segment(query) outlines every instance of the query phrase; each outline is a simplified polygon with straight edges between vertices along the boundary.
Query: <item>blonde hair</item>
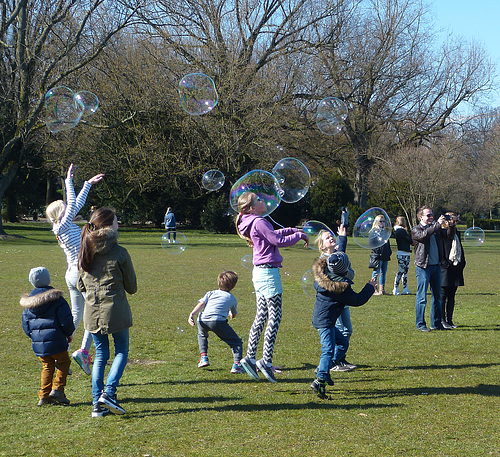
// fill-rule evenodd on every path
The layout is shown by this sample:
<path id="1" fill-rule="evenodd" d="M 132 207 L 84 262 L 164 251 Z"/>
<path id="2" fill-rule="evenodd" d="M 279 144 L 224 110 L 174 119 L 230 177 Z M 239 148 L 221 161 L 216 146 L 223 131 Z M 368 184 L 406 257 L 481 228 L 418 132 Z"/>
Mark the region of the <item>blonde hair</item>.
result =
<path id="1" fill-rule="evenodd" d="M 46 209 L 46 215 L 53 225 L 54 224 L 60 223 L 65 213 L 66 209 L 66 203 L 62 200 L 58 200 L 49 204 Z"/>
<path id="2" fill-rule="evenodd" d="M 238 274 L 233 271 L 227 271 L 220 273 L 218 276 L 218 286 L 220 290 L 226 291 L 228 292 L 232 290 L 235 286 L 238 280 Z"/>
<path id="3" fill-rule="evenodd" d="M 371 230 L 378 229 L 378 225 L 381 220 L 383 219 L 385 224 L 386 220 L 386 219 L 384 215 L 380 214 L 376 216 L 372 225 L 372 226 Z"/>
<path id="4" fill-rule="evenodd" d="M 407 227 L 407 222 L 405 217 L 403 216 L 399 216 L 396 218 L 395 225 L 398 225 L 406 229 Z"/>
<path id="5" fill-rule="evenodd" d="M 241 233 L 239 230 L 238 226 L 241 221 L 242 216 L 245 214 L 250 214 L 251 210 L 255 203 L 258 196 L 253 192 L 244 192 L 239 196 L 238 201 L 238 209 L 239 213 L 236 217 L 235 221 L 236 231 L 239 236 L 247 242 L 248 246 L 253 247 L 252 241 L 250 237 Z"/>
<path id="6" fill-rule="evenodd" d="M 323 235 L 324 233 L 328 233 L 331 234 L 331 232 L 325 229 L 321 229 L 318 234 L 314 242 L 317 246 L 320 252 L 323 252 L 324 246 L 324 242 Z"/>

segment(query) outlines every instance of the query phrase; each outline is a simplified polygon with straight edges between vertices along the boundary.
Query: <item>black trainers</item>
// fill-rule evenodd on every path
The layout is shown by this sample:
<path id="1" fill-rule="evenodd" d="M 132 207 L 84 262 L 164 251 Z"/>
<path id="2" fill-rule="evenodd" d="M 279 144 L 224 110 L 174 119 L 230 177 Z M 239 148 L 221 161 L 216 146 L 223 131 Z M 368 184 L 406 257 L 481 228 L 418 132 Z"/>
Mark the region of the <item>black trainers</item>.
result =
<path id="1" fill-rule="evenodd" d="M 315 391 L 319 398 L 323 399 L 327 399 L 326 392 L 326 382 L 318 378 L 316 378 L 310 386 L 310 388 L 314 391 Z"/>
<path id="2" fill-rule="evenodd" d="M 340 361 L 340 363 L 341 363 L 345 366 L 349 368 L 351 370 L 353 370 L 357 368 L 357 365 L 347 362 L 345 358 Z"/>
<path id="3" fill-rule="evenodd" d="M 100 397 L 98 401 L 98 405 L 105 408 L 109 409 L 113 414 L 117 414 L 121 415 L 126 413 L 126 411 L 118 404 L 117 400 L 116 395 L 112 396 L 107 394 L 103 392 Z"/>
<path id="4" fill-rule="evenodd" d="M 49 395 L 49 397 L 52 401 L 52 403 L 56 404 L 65 405 L 65 406 L 70 404 L 70 402 L 66 397 L 64 391 L 57 390 L 53 389 Z"/>
<path id="5" fill-rule="evenodd" d="M 334 382 L 329 374 L 328 375 L 326 381 L 325 381 L 327 385 L 332 386 L 334 386 Z"/>
<path id="6" fill-rule="evenodd" d="M 91 417 L 102 417 L 110 413 L 109 409 L 103 407 L 98 403 L 94 403 L 92 408 L 92 412 Z"/>
<path id="7" fill-rule="evenodd" d="M 240 362 L 246 373 L 254 379 L 259 381 L 259 377 L 257 373 L 257 368 L 255 363 L 251 362 L 249 358 L 246 355 Z"/>
<path id="8" fill-rule="evenodd" d="M 264 360 L 262 359 L 256 362 L 256 364 L 259 369 L 269 382 L 276 383 L 277 381 L 275 377 L 273 372 L 272 367 L 268 367 Z"/>

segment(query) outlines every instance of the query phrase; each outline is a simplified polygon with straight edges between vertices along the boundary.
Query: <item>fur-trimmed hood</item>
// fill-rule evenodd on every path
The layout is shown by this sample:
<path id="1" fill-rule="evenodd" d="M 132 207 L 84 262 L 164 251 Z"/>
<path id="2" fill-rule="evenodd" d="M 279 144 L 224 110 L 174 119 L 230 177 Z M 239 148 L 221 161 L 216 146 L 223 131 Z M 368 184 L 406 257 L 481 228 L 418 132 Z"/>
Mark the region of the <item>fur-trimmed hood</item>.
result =
<path id="1" fill-rule="evenodd" d="M 95 245 L 95 252 L 101 254 L 106 254 L 117 241 L 118 239 L 118 231 L 114 230 L 110 227 L 106 227 L 98 230 L 92 233 L 92 238 Z"/>
<path id="2" fill-rule="evenodd" d="M 323 257 L 315 260 L 312 269 L 315 280 L 319 287 L 324 290 L 331 293 L 341 293 L 345 291 L 351 282 L 347 277 L 338 277 L 331 279 L 326 272 L 327 270 L 327 257 Z M 335 281 L 336 278 L 343 280 L 340 281 Z"/>
<path id="3" fill-rule="evenodd" d="M 51 286 L 46 288 L 39 288 L 35 289 L 29 294 L 23 294 L 20 300 L 20 305 L 24 308 L 28 309 L 41 307 L 49 302 L 54 301 L 60 298 L 63 294 L 62 290 L 52 288 Z"/>

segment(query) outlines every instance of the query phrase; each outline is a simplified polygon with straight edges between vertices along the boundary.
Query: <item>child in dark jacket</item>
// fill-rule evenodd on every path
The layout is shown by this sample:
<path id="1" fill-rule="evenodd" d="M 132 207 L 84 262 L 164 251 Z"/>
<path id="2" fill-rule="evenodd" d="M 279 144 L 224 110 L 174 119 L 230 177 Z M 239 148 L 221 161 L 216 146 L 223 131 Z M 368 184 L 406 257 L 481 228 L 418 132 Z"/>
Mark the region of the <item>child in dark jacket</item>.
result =
<path id="1" fill-rule="evenodd" d="M 337 319 L 346 305 L 353 306 L 360 306 L 366 303 L 375 291 L 376 279 L 372 278 L 359 293 L 355 293 L 351 288 L 352 281 L 347 277 L 350 264 L 348 256 L 343 252 L 335 252 L 327 258 L 318 258 L 313 265 L 313 272 L 315 280 L 316 297 L 312 322 L 313 326 L 318 330 L 322 347 L 321 357 L 316 378 L 310 386 L 322 399 L 326 398 L 326 384 L 333 385 L 329 372 L 331 367 L 335 349 L 335 328 Z"/>
<path id="2" fill-rule="evenodd" d="M 22 326 L 24 331 L 32 340 L 32 346 L 33 350 L 43 364 L 41 376 L 41 386 L 38 396 L 39 400 L 38 406 L 54 403 L 65 405 L 70 403 L 64 392 L 67 377 L 69 373 L 71 360 L 68 351 L 68 346 L 72 339 L 72 335 L 75 330 L 71 309 L 67 301 L 63 298 L 61 290 L 55 289 L 50 286 L 50 276 L 48 270 L 43 267 L 37 267 L 30 270 L 29 279 L 34 288 L 29 295 L 25 294 L 21 297 L 20 304 L 24 309 L 22 315 Z"/>

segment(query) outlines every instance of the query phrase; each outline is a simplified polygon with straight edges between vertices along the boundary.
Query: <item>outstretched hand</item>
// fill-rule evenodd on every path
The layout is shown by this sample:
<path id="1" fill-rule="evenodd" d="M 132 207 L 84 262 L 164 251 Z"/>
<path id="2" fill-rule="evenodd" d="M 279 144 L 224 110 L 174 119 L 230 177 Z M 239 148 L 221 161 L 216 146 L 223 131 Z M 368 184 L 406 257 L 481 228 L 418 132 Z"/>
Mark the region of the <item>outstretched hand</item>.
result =
<path id="1" fill-rule="evenodd" d="M 68 169 L 67 175 L 67 179 L 72 179 L 74 175 L 73 173 L 74 165 L 75 164 L 71 163 Z"/>
<path id="2" fill-rule="evenodd" d="M 103 179 L 105 175 L 103 174 L 98 174 L 89 179 L 88 182 L 92 185 L 93 185 L 99 182 Z"/>
<path id="3" fill-rule="evenodd" d="M 377 283 L 377 278 L 371 278 L 369 282 L 367 283 L 373 286 L 374 288 L 375 289 L 376 289 Z"/>
<path id="4" fill-rule="evenodd" d="M 347 231 L 346 227 L 342 224 L 338 227 L 338 236 L 347 236 Z"/>

